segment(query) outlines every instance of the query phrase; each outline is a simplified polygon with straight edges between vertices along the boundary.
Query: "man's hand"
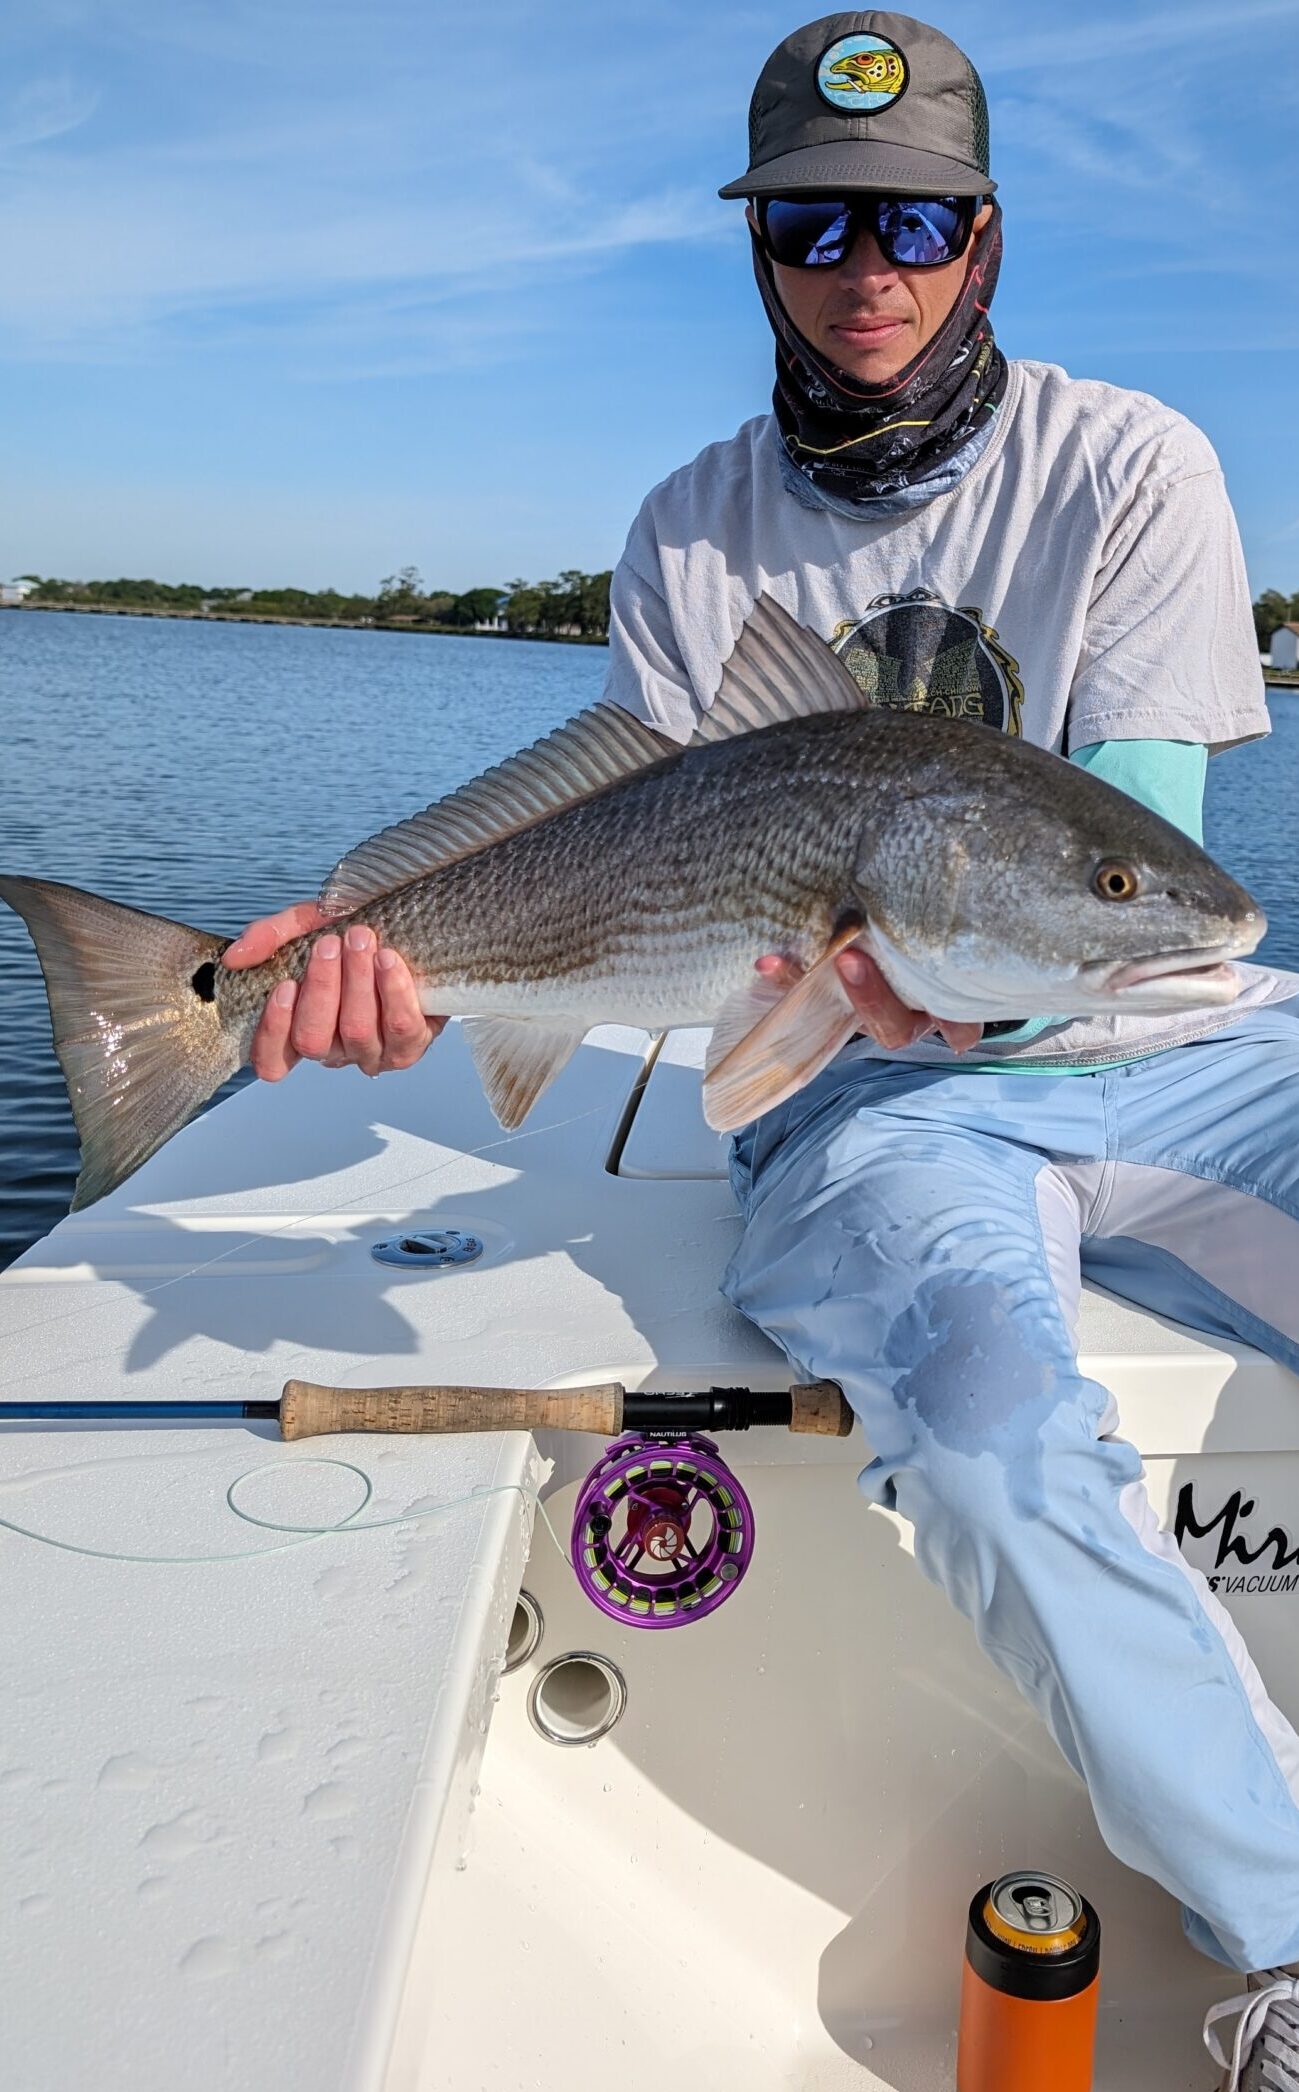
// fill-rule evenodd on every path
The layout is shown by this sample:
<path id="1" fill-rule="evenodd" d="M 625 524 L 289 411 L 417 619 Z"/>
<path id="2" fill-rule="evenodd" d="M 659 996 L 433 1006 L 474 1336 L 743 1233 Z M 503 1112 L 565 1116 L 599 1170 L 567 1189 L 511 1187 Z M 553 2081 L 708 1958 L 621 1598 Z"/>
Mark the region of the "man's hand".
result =
<path id="1" fill-rule="evenodd" d="M 908 1008 L 892 990 L 874 959 L 858 946 L 849 946 L 835 958 L 835 967 L 864 1030 L 888 1051 L 901 1049 L 936 1031 L 958 1055 L 976 1044 L 982 1035 L 982 1024 L 940 1019 Z M 798 961 L 778 955 L 769 955 L 757 961 L 757 970 L 782 986 L 793 986 L 804 970 Z"/>
<path id="2" fill-rule="evenodd" d="M 263 1080 L 279 1081 L 304 1057 L 332 1067 L 354 1064 L 370 1075 L 408 1067 L 418 1060 L 448 1020 L 423 1014 L 412 975 L 399 953 L 379 946 L 371 929 L 355 924 L 342 934 L 325 935 L 314 944 L 302 982 L 282 981 L 269 997 L 255 1035 L 250 1058 L 254 1072 Z M 327 921 L 315 902 L 302 902 L 251 924 L 223 954 L 223 964 L 235 970 L 264 963 L 285 943 L 322 927 Z"/>

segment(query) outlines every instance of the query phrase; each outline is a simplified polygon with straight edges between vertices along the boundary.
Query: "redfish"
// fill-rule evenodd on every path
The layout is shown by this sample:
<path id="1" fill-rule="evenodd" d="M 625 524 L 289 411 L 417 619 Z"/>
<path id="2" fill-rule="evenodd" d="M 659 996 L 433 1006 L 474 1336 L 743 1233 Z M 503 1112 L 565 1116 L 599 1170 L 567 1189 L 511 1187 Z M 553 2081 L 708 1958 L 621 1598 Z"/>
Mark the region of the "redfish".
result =
<path id="1" fill-rule="evenodd" d="M 503 1126 L 517 1126 L 593 1025 L 715 1026 L 702 1091 L 709 1124 L 727 1131 L 770 1109 L 814 1077 L 858 1027 L 832 959 L 848 942 L 861 942 L 905 1002 L 944 1018 L 973 1020 L 1162 1011 L 1232 1002 L 1239 986 L 1230 961 L 1253 950 L 1267 927 L 1262 910 L 1201 848 L 1156 814 L 1056 755 L 974 724 L 873 707 L 831 648 L 764 597 L 753 610 L 694 738 L 682 748 L 615 706 L 598 705 L 429 808 L 365 842 L 337 865 L 320 898 L 337 928 L 362 922 L 407 959 L 426 1012 L 462 1017 L 490 1103 Z M 229 940 L 50 881 L 3 877 L 0 895 L 24 917 L 38 949 L 83 1158 L 73 1206 L 90 1204 L 130 1176 L 247 1059 L 261 1009 L 278 981 L 302 978 L 316 932 L 286 945 L 260 968 L 232 972 L 218 963 Z M 775 988 L 754 962 L 766 953 L 785 953 L 806 969 L 793 987 Z"/>

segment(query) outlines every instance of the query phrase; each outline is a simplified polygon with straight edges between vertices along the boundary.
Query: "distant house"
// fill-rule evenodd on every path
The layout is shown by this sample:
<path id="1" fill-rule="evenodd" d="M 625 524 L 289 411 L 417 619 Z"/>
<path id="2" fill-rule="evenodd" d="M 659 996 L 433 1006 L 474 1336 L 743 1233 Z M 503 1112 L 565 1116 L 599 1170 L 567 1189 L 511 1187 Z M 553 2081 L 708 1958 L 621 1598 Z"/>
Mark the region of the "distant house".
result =
<path id="1" fill-rule="evenodd" d="M 21 604 L 37 585 L 29 580 L 23 579 L 0 583 L 0 606 L 11 607 Z"/>
<path id="2" fill-rule="evenodd" d="M 508 592 L 503 592 L 498 595 L 495 610 L 490 618 L 475 620 L 472 629 L 478 632 L 503 632 L 508 629 L 505 614 L 506 607 L 510 599 Z"/>
<path id="3" fill-rule="evenodd" d="M 1272 633 L 1270 652 L 1270 665 L 1276 669 L 1293 670 L 1299 667 L 1299 622 L 1289 622 Z"/>

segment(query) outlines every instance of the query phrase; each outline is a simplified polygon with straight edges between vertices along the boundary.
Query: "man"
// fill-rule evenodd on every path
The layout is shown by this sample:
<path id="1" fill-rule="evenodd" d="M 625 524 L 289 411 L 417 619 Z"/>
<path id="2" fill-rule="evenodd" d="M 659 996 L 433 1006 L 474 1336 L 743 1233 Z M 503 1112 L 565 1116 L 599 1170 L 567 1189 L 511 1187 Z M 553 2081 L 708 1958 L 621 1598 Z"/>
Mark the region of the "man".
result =
<path id="1" fill-rule="evenodd" d="M 1299 1317 L 1286 1276 L 1299 1246 L 1299 1170 L 1277 1098 L 1299 1075 L 1295 981 L 1252 967 L 1231 1010 L 1064 1022 L 1040 1012 L 983 1031 L 907 1009 L 863 948 L 838 960 L 864 1031 L 807 1089 L 736 1138 L 732 1176 L 747 1225 L 724 1288 L 808 1376 L 841 1382 L 873 1448 L 862 1491 L 913 1520 L 918 1561 L 972 1620 L 986 1649 L 1039 1710 L 1087 1786 L 1111 1849 L 1180 1896 L 1188 1935 L 1203 1951 L 1252 1976 L 1230 2064 L 1205 2028 L 1232 2092 L 1299 2092 L 1299 1742 L 1268 1696 L 1229 1618 L 1155 1523 L 1110 1396 L 1078 1371 L 1074 1339 L 1081 1266 L 1127 1297 L 1246 1339 L 1299 1370 Z M 831 641 L 876 702 L 940 711 L 1059 750 L 1198 835 L 1207 752 L 1268 731 L 1239 543 L 1215 456 L 1198 430 L 1154 400 L 1001 355 L 989 319 L 1002 243 L 980 79 L 956 45 L 908 16 L 870 12 L 829 16 L 787 37 L 762 70 L 750 109 L 750 168 L 720 193 L 745 200 L 759 291 L 777 343 L 775 408 L 667 479 L 644 503 L 613 581 L 609 699 L 686 740 L 760 590 Z M 416 1059 L 434 1032 L 402 962 L 356 930 L 319 943 L 300 991 L 280 987 L 259 1029 L 253 1066 L 274 1080 L 301 1054 L 376 1070 Z M 310 903 L 249 929 L 227 960 L 249 964 L 320 918 Z M 792 979 L 792 961 L 771 953 L 762 969 Z"/>

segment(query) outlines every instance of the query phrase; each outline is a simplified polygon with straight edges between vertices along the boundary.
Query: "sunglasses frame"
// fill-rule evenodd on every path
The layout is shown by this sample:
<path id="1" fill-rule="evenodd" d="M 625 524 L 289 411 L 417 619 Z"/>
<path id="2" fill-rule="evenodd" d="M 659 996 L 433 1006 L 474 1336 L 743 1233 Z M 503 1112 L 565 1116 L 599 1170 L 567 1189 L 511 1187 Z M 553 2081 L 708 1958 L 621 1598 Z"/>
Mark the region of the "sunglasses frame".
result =
<path id="1" fill-rule="evenodd" d="M 926 196 L 890 191 L 845 191 L 827 190 L 752 198 L 760 243 L 769 259 L 780 266 L 807 271 L 835 270 L 845 264 L 863 229 L 871 233 L 891 267 L 920 270 L 948 266 L 968 252 L 974 220 L 985 199 L 981 196 Z M 959 248 L 940 262 L 901 262 L 891 253 L 879 223 L 880 207 L 886 204 L 907 205 L 935 201 L 961 206 L 965 229 Z M 849 235 L 838 261 L 788 262 L 775 252 L 767 228 L 767 207 L 774 203 L 834 203 L 843 207 L 849 219 Z"/>

